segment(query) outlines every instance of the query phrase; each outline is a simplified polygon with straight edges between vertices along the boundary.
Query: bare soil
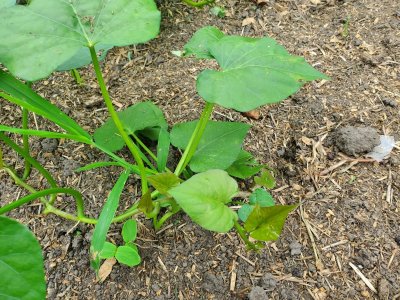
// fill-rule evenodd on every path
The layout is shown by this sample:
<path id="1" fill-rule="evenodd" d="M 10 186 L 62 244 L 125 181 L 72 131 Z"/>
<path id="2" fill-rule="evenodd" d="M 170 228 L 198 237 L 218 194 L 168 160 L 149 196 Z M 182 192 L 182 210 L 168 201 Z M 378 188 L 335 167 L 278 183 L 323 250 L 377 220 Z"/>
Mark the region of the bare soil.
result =
<path id="1" fill-rule="evenodd" d="M 29 226 L 35 233 L 43 248 L 48 286 L 48 299 L 357 299 L 400 299 L 400 153 L 398 145 L 382 163 L 373 162 L 359 154 L 348 156 L 339 151 L 335 138 L 336 131 L 344 126 L 373 127 L 380 134 L 393 135 L 398 140 L 400 135 L 400 5 L 396 0 L 375 1 L 371 0 L 340 1 L 336 0 L 263 0 L 259 5 L 249 0 L 215 2 L 226 9 L 227 15 L 222 19 L 211 15 L 209 7 L 199 10 L 188 7 L 178 1 L 162 1 L 159 5 L 163 18 L 160 36 L 148 44 L 114 49 L 104 62 L 104 73 L 114 104 L 120 109 L 150 98 L 163 109 L 170 125 L 197 118 L 204 104 L 195 91 L 195 77 L 203 68 L 210 67 L 209 62 L 178 58 L 171 51 L 180 50 L 199 27 L 212 24 L 227 33 L 257 37 L 270 36 L 282 44 L 293 54 L 304 56 L 308 62 L 329 76 L 331 80 L 310 83 L 293 96 L 280 104 L 261 108 L 259 120 L 249 119 L 234 111 L 217 108 L 213 119 L 243 121 L 253 126 L 244 146 L 260 160 L 277 170 L 277 187 L 272 194 L 282 204 L 301 203 L 300 208 L 290 216 L 280 239 L 274 243 L 268 243 L 260 253 L 247 252 L 235 233 L 215 234 L 203 230 L 181 214 L 174 218 L 163 231 L 156 233 L 147 220 L 140 219 L 140 233 L 138 242 L 144 263 L 134 269 L 116 264 L 104 283 L 97 283 L 94 272 L 90 269 L 88 256 L 92 226 L 72 223 L 55 216 L 42 216 L 40 204 L 27 205 L 9 214 Z M 53 146 L 48 140 L 32 139 L 32 154 L 48 168 L 61 186 L 77 188 L 84 194 L 87 214 L 97 217 L 109 191 L 118 177 L 118 168 L 110 168 L 81 173 L 72 172 L 75 168 L 91 162 L 105 159 L 104 155 L 88 147 L 67 140 Z M 68 73 L 57 73 L 33 87 L 92 132 L 106 120 L 106 114 L 92 69 L 88 67 L 81 72 L 85 80 L 85 86 L 78 86 Z M 4 173 L 0 173 L 0 204 L 3 205 L 25 194 Z M 19 110 L 0 99 L 1 124 L 19 125 Z M 125 190 L 120 208 L 129 207 L 141 195 L 133 178 Z M 14 153 L 6 152 L 7 162 L 21 171 L 24 162 Z M 35 171 L 29 182 L 38 189 L 46 187 L 43 180 Z M 120 242 L 120 225 L 114 225 L 109 235 L 110 240 Z M 60 196 L 59 203 L 65 209 L 74 210 L 72 199 Z M 39 117 L 31 123 L 45 129 L 55 129 Z"/>

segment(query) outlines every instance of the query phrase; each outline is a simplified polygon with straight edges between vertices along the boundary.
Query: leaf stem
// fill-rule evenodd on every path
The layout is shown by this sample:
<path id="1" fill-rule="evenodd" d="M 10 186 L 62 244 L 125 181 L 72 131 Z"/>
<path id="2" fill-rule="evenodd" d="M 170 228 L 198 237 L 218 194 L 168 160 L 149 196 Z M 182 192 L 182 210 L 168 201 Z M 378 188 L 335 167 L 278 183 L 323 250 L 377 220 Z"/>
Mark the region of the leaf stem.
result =
<path id="1" fill-rule="evenodd" d="M 29 110 L 23 107 L 22 108 L 22 128 L 24 129 L 28 129 L 29 111 Z M 31 171 L 31 164 L 26 159 L 24 162 L 24 170 L 22 178 L 22 180 L 26 180 L 29 176 Z M 25 152 L 29 155 L 30 150 L 29 143 L 29 135 L 25 134 L 22 135 L 23 143 L 23 148 Z"/>
<path id="2" fill-rule="evenodd" d="M 122 123 L 118 116 L 118 115 L 114 108 L 104 81 L 103 77 L 97 56 L 95 49 L 92 44 L 89 48 L 94 68 L 96 75 L 101 91 L 103 98 L 109 112 L 110 116 L 114 122 L 120 134 L 134 158 L 138 166 L 141 178 L 142 188 L 142 193 L 146 193 L 148 189 L 145 167 L 142 158 L 141 158 L 138 150 L 133 142 L 125 131 Z"/>
<path id="3" fill-rule="evenodd" d="M 206 102 L 206 105 L 194 130 L 186 148 L 175 170 L 175 175 L 179 176 L 188 164 L 193 156 L 198 146 L 207 124 L 212 113 L 214 107 L 213 103 Z"/>
<path id="4" fill-rule="evenodd" d="M 185 3 L 193 7 L 200 8 L 201 8 L 206 5 L 210 4 L 214 2 L 214 0 L 206 0 L 195 2 L 197 1 L 189 0 L 181 0 Z"/>
<path id="5" fill-rule="evenodd" d="M 239 235 L 246 245 L 247 249 L 252 250 L 258 250 L 256 244 L 252 243 L 249 239 L 244 228 L 239 224 L 237 220 L 234 220 L 234 226 L 237 231 Z"/>

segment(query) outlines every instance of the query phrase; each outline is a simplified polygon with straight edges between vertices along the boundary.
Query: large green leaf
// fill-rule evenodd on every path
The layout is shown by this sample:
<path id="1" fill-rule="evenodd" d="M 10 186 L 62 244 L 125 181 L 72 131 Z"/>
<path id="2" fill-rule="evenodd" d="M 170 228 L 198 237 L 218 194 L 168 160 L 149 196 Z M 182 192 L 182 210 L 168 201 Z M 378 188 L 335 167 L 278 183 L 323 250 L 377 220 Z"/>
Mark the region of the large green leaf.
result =
<path id="1" fill-rule="evenodd" d="M 91 136 L 73 120 L 60 110 L 59 108 L 40 96 L 27 86 L 9 74 L 1 70 L 0 71 L 0 96 L 11 102 L 27 109 L 55 123 L 68 132 L 68 133 L 81 136 L 86 139 L 88 143 L 91 141 Z M 5 95 L 1 95 L 1 91 L 5 91 Z"/>
<path id="2" fill-rule="evenodd" d="M 250 236 L 255 239 L 261 241 L 268 241 L 277 240 L 282 230 L 286 218 L 291 211 L 295 209 L 299 205 L 284 205 L 265 207 L 261 207 L 258 205 L 256 205 L 247 219 L 244 225 L 245 230 L 250 233 Z"/>
<path id="3" fill-rule="evenodd" d="M 98 44 L 104 44 L 112 46 L 122 46 L 145 42 L 153 38 L 158 34 L 160 18 L 160 14 L 153 0 L 116 0 L 112 1 L 104 0 L 87 0 L 83 1 L 77 0 L 32 0 L 28 6 L 12 6 L 4 8 L 0 11 L 0 62 L 6 66 L 13 74 L 26 80 L 33 81 L 46 77 L 58 67 L 75 55 L 83 47 Z"/>
<path id="4" fill-rule="evenodd" d="M 125 184 L 128 178 L 130 173 L 128 171 L 124 171 L 119 178 L 112 189 L 102 210 L 99 217 L 98 222 L 95 227 L 92 238 L 90 250 L 91 254 L 91 260 L 92 266 L 97 272 L 99 267 L 100 261 L 100 254 L 103 249 L 106 240 L 106 236 L 111 223 L 119 204 L 120 196 L 123 190 Z"/>
<path id="5" fill-rule="evenodd" d="M 128 134 L 132 134 L 136 132 L 144 129 L 158 127 L 156 128 L 167 129 L 167 124 L 161 110 L 156 105 L 151 102 L 142 102 L 131 106 L 124 110 L 118 113 L 118 115 L 123 125 L 125 130 Z M 108 150 L 113 152 L 121 149 L 125 144 L 118 131 L 112 119 L 110 118 L 100 127 L 95 131 L 94 136 L 95 142 Z"/>
<path id="6" fill-rule="evenodd" d="M 35 299 L 46 299 L 46 294 L 45 277 L 41 249 L 39 243 L 29 229 L 16 221 L 0 215 L 0 299 L 24 299 L 28 300 Z"/>
<path id="7" fill-rule="evenodd" d="M 224 205 L 230 202 L 233 196 L 237 193 L 238 187 L 236 181 L 229 176 L 225 171 L 219 170 L 211 170 L 195 175 L 185 182 L 169 190 L 169 192 L 180 206 L 189 216 L 192 220 L 204 228 L 212 231 L 221 232 L 228 232 L 233 226 L 237 215 L 230 208 Z"/>
<path id="8" fill-rule="evenodd" d="M 204 70 L 197 78 L 197 89 L 200 95 L 208 102 L 215 103 L 227 108 L 232 108 L 239 111 L 248 111 L 263 105 L 278 102 L 284 99 L 295 92 L 308 81 L 319 79 L 328 78 L 308 64 L 303 58 L 291 55 L 272 38 L 252 38 L 237 36 L 224 36 L 215 28 L 206 27 L 199 30 L 189 42 L 185 48 L 188 53 L 192 53 L 199 57 L 214 57 L 220 65 L 221 70 Z"/>
<path id="9" fill-rule="evenodd" d="M 240 152 L 245 137 L 250 127 L 250 125 L 234 122 L 223 122 L 209 121 L 207 125 L 196 151 L 189 165 L 194 172 L 203 172 L 210 169 L 227 169 L 237 158 Z M 185 149 L 196 126 L 197 121 L 191 121 L 193 122 L 180 123 L 174 126 L 171 132 L 171 143 L 178 148 Z"/>
<path id="10" fill-rule="evenodd" d="M 1 9 L 12 6 L 16 5 L 16 0 L 1 0 L 0 3 L 0 9 Z"/>

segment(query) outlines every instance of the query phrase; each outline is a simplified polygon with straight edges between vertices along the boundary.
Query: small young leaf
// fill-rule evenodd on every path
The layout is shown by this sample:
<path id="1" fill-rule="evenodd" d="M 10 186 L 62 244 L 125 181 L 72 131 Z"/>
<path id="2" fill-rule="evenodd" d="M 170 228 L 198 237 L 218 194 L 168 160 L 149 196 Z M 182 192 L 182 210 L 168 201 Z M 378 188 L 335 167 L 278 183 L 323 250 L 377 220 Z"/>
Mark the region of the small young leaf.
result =
<path id="1" fill-rule="evenodd" d="M 115 255 L 117 248 L 118 247 L 109 242 L 105 242 L 103 248 L 100 253 L 99 256 L 100 259 L 106 259 L 113 258 Z"/>
<path id="2" fill-rule="evenodd" d="M 106 238 L 107 233 L 113 219 L 118 206 L 121 193 L 128 178 L 130 174 L 128 171 L 124 171 L 120 176 L 116 183 L 112 189 L 102 210 L 99 217 L 98 222 L 95 227 L 90 247 L 92 266 L 95 267 L 95 271 L 98 272 L 100 261 L 99 255 L 104 245 Z"/>
<path id="3" fill-rule="evenodd" d="M 230 174 L 228 175 L 242 179 L 246 179 L 258 173 L 263 167 L 263 165 L 260 165 L 254 158 L 252 154 L 246 151 L 242 150 L 241 150 L 238 156 L 231 166 L 225 170 Z"/>
<path id="4" fill-rule="evenodd" d="M 241 221 L 245 222 L 246 221 L 248 217 L 251 213 L 254 207 L 254 206 L 248 204 L 244 204 L 238 211 L 238 215 Z"/>
<path id="5" fill-rule="evenodd" d="M 263 186 L 269 189 L 273 189 L 275 187 L 276 183 L 275 179 L 273 176 L 271 171 L 267 170 L 263 170 L 260 176 L 253 177 L 256 184 Z"/>
<path id="6" fill-rule="evenodd" d="M 209 171 L 195 175 L 183 183 L 169 190 L 169 192 L 180 206 L 189 216 L 192 220 L 204 228 L 212 231 L 221 232 L 227 232 L 233 227 L 235 218 L 236 220 L 238 215 L 225 205 L 230 202 L 232 198 L 236 193 L 238 189 L 237 182 L 224 171 L 220 170 L 209 170 Z"/>
<path id="7" fill-rule="evenodd" d="M 142 196 L 140 200 L 139 199 L 138 209 L 144 213 L 144 214 L 148 214 L 153 211 L 154 206 L 153 203 L 151 196 L 151 192 L 150 190 L 143 194 Z"/>
<path id="8" fill-rule="evenodd" d="M 148 180 L 152 186 L 162 194 L 164 195 L 167 194 L 170 189 L 180 184 L 181 180 L 179 177 L 172 173 L 167 172 L 169 173 L 161 173 L 154 175 L 148 177 Z"/>
<path id="9" fill-rule="evenodd" d="M 261 207 L 257 204 L 247 219 L 244 225 L 245 230 L 250 233 L 250 236 L 255 239 L 261 241 L 268 241 L 277 240 L 282 230 L 286 218 L 291 211 L 295 209 L 299 205 L 282 205 L 267 207 Z"/>
<path id="10" fill-rule="evenodd" d="M 170 139 L 169 134 L 167 130 L 161 127 L 158 138 L 157 151 L 157 169 L 159 172 L 163 172 L 166 168 L 169 153 L 170 145 Z"/>
<path id="11" fill-rule="evenodd" d="M 138 265 L 141 263 L 141 258 L 139 254 L 133 247 L 127 246 L 119 246 L 116 253 L 115 257 L 118 261 L 119 263 L 124 264 L 130 267 Z"/>
<path id="12" fill-rule="evenodd" d="M 148 101 L 135 104 L 120 112 L 117 113 L 124 127 L 125 131 L 129 134 L 131 134 L 144 129 L 156 127 L 165 129 L 167 128 L 167 124 L 161 110 L 154 104 Z M 95 131 L 94 136 L 96 143 L 110 151 L 114 152 L 121 149 L 125 144 L 118 131 L 112 119 L 108 119 L 104 124 Z"/>
<path id="13" fill-rule="evenodd" d="M 218 6 L 214 6 L 214 7 L 210 9 L 211 14 L 212 14 L 220 18 L 224 18 L 226 13 L 224 8 Z"/>
<path id="14" fill-rule="evenodd" d="M 243 123 L 233 122 L 223 122 L 209 121 L 204 132 L 197 149 L 189 164 L 192 171 L 197 172 L 203 172 L 212 169 L 220 169 L 225 170 L 235 161 L 239 154 L 245 137 L 250 127 L 249 125 Z M 171 131 L 171 143 L 176 147 L 183 149 L 185 149 L 197 124 L 197 121 L 176 124 Z"/>
<path id="15" fill-rule="evenodd" d="M 184 56 L 195 55 L 195 57 L 201 59 L 201 58 L 208 59 L 213 58 L 209 51 L 209 48 L 212 43 L 221 39 L 224 35 L 218 28 L 209 26 L 208 27 L 204 27 L 197 31 L 189 41 L 184 47 Z"/>
<path id="16" fill-rule="evenodd" d="M 122 236 L 125 243 L 133 242 L 136 238 L 137 234 L 137 222 L 131 218 L 124 223 L 122 230 Z"/>
<path id="17" fill-rule="evenodd" d="M 271 194 L 267 191 L 261 188 L 257 188 L 250 196 L 249 200 L 250 204 L 254 205 L 258 205 L 257 204 L 261 207 L 265 207 L 274 206 L 275 204 L 275 202 Z"/>
<path id="18" fill-rule="evenodd" d="M 14 220 L 6 217 L 0 216 L 0 296 L 1 299 L 46 299 L 46 291 L 45 276 L 43 264 L 42 252 L 39 244 L 35 237 L 28 228 Z"/>

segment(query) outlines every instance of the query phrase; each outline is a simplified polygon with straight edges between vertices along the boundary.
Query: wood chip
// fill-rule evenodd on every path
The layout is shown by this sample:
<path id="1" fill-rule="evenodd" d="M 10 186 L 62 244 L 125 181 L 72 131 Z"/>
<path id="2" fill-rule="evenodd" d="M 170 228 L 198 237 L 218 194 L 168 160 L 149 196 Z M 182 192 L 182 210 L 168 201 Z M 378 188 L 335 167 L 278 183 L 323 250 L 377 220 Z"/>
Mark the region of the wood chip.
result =
<path id="1" fill-rule="evenodd" d="M 256 23 L 256 20 L 252 17 L 247 17 L 249 18 L 245 18 L 242 22 L 242 27 L 252 24 Z"/>
<path id="2" fill-rule="evenodd" d="M 116 259 L 112 258 L 108 259 L 106 259 L 99 269 L 99 281 L 102 282 L 108 277 L 112 270 L 112 269 L 116 262 Z"/>

